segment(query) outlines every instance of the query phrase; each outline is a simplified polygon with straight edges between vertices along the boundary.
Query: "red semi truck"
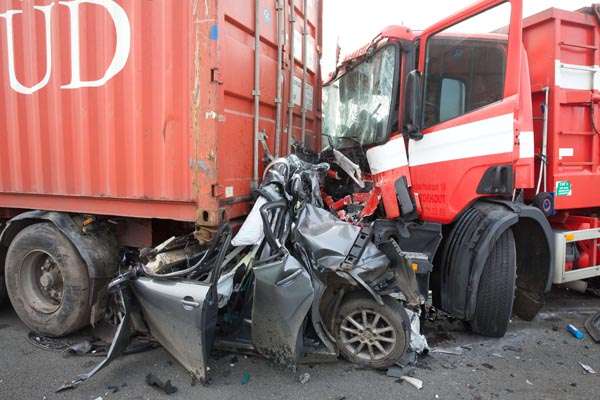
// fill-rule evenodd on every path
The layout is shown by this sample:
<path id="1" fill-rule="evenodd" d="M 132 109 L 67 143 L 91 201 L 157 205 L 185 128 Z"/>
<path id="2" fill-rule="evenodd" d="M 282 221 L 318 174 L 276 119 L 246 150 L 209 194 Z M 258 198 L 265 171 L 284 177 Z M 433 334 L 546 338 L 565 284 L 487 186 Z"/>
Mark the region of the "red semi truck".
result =
<path id="1" fill-rule="evenodd" d="M 259 148 L 263 130 L 268 132 L 266 144 L 275 155 L 286 154 L 293 140 L 315 150 L 320 146 L 320 90 L 318 65 L 321 5 L 310 1 L 279 2 L 185 1 L 183 6 L 167 1 L 74 0 L 47 4 L 2 2 L 3 52 L 15 56 L 2 65 L 5 133 L 2 137 L 0 204 L 6 225 L 1 238 L 4 277 L 16 312 L 33 330 L 59 336 L 102 317 L 106 283 L 116 273 L 118 249 L 144 247 L 195 228 L 200 239 L 223 221 L 242 217 L 247 212 L 252 188 L 259 180 L 263 154 Z M 552 9 L 522 20 L 522 0 L 484 0 L 418 33 L 400 26 L 386 28 L 373 42 L 342 63 L 324 91 L 323 125 L 326 158 L 331 151 L 338 160 L 324 187 L 326 204 L 342 218 L 359 222 L 373 221 L 374 236 L 395 238 L 403 250 L 428 254 L 435 268 L 420 284 L 430 285 L 435 305 L 470 324 L 476 333 L 503 336 L 513 311 L 523 318 L 533 318 L 551 284 L 599 276 L 600 138 L 598 127 L 600 22 L 597 7 L 571 12 Z M 12 45 L 37 38 L 36 46 Z M 129 30 L 119 24 L 128 19 Z"/>
<path id="2" fill-rule="evenodd" d="M 345 185 L 330 185 L 329 207 L 343 219 L 375 218 L 375 236 L 383 218 L 378 234 L 396 237 L 403 250 L 430 253 L 434 266 L 430 281 L 435 306 L 469 323 L 475 332 L 493 336 L 503 336 L 513 313 L 530 320 L 543 304 L 543 295 L 553 284 L 591 278 L 600 275 L 600 136 L 598 114 L 600 98 L 600 9 L 595 6 L 575 12 L 551 9 L 523 20 L 521 0 L 484 0 L 417 33 L 399 25 L 386 28 L 371 43 L 345 60 L 324 89 L 324 136 L 363 170 Z M 438 249 L 436 240 L 428 240 L 431 224 L 441 224 L 443 240 Z M 373 182 L 373 189 L 360 191 L 356 179 Z"/>

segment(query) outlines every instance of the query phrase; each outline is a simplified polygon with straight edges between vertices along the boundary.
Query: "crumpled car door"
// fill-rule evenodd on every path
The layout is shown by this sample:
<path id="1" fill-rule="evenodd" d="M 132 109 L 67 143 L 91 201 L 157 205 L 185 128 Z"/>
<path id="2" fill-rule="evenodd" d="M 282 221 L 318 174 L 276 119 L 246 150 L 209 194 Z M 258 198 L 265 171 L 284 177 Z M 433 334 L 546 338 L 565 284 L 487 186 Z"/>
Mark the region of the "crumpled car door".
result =
<path id="1" fill-rule="evenodd" d="M 293 369 L 302 355 L 304 328 L 306 317 L 311 308 L 314 292 L 310 276 L 298 260 L 288 254 L 285 254 L 257 265 L 253 269 L 255 277 L 254 298 L 252 313 L 252 343 L 259 353 L 277 363 Z"/>
<path id="2" fill-rule="evenodd" d="M 218 298 L 217 285 L 221 272 L 226 253 L 230 246 L 232 234 L 230 225 L 223 225 L 215 236 L 204 258 L 213 264 L 211 276 L 205 281 L 200 281 L 180 279 L 167 279 L 140 277 L 132 282 L 132 287 L 142 309 L 143 314 L 151 333 L 168 352 L 179 362 L 197 379 L 202 382 L 207 382 L 207 360 L 215 339 L 218 310 Z"/>
<path id="3" fill-rule="evenodd" d="M 205 382 L 207 378 L 207 359 L 214 342 L 218 307 L 215 285 L 192 281 L 176 280 L 163 280 L 141 277 L 133 282 L 133 289 L 142 309 L 145 319 L 154 338 L 180 363 L 199 381 Z"/>
<path id="4" fill-rule="evenodd" d="M 253 269 L 255 279 L 254 284 L 252 312 L 252 343 L 259 353 L 277 363 L 294 369 L 302 353 L 305 321 L 314 297 L 314 290 L 310 276 L 301 263 L 280 244 L 285 242 L 287 217 L 287 201 L 267 203 L 260 210 L 269 251 L 271 255 L 255 265 Z"/>

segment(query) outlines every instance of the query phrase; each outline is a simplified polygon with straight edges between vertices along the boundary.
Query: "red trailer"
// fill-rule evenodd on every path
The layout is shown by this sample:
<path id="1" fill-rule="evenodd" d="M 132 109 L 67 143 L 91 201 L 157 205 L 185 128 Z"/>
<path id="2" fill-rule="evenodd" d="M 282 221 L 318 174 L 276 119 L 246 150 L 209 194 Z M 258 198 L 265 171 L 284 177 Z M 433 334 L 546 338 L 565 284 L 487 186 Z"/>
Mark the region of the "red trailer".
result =
<path id="1" fill-rule="evenodd" d="M 558 9 L 550 9 L 525 20 L 523 41 L 528 53 L 531 78 L 534 116 L 535 153 L 541 155 L 537 167 L 536 194 L 546 192 L 553 193 L 547 202 L 553 201 L 551 222 L 556 230 L 556 251 L 554 283 L 562 283 L 600 275 L 600 222 L 598 211 L 600 204 L 600 134 L 598 117 L 600 98 L 600 8 L 590 7 L 574 13 Z"/>
<path id="2" fill-rule="evenodd" d="M 31 1 L 0 0 L 0 214 L 7 227 L 1 238 L 0 298 L 4 297 L 4 274 L 12 301 L 20 317 L 33 329 L 55 335 L 67 333 L 99 316 L 106 279 L 114 276 L 116 247 L 147 247 L 161 239 L 198 226 L 209 228 L 246 215 L 252 188 L 259 179 L 265 155 L 263 141 L 273 155 L 286 154 L 293 140 L 316 149 L 320 142 L 320 69 L 322 0 L 206 0 L 99 0 Z M 84 302 L 77 300 L 74 315 L 57 325 L 48 321 L 61 321 L 64 305 L 74 299 L 62 297 L 64 279 L 68 268 L 77 271 L 77 289 L 89 294 Z M 23 261 L 11 250 L 26 239 L 46 249 L 26 262 L 26 272 L 15 275 Z M 58 249 L 46 248 L 43 239 L 54 234 L 63 235 Z M 115 234 L 107 238 L 92 226 L 110 224 Z M 60 255 L 77 259 L 72 265 L 61 266 Z"/>

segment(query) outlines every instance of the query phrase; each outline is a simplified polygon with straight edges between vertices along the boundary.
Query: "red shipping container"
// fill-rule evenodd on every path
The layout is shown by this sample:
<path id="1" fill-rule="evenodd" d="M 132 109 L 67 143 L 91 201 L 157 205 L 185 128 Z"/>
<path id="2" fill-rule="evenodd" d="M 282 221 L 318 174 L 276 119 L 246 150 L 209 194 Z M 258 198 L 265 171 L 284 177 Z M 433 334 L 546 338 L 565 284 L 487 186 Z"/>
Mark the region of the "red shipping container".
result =
<path id="1" fill-rule="evenodd" d="M 314 148 L 320 145 L 320 55 L 322 8 L 321 0 L 250 1 L 228 0 L 63 0 L 0 0 L 0 204 L 6 217 L 15 214 L 17 209 L 37 209 L 131 217 L 171 219 L 216 226 L 223 218 L 235 218 L 246 214 L 253 176 L 255 19 L 260 33 L 260 131 L 266 131 L 271 152 L 275 153 L 277 104 L 281 100 L 280 154 L 287 150 L 288 104 L 293 104 L 293 136 L 300 141 L 304 125 L 307 143 Z M 277 100 L 278 36 L 282 47 L 282 96 Z M 292 67 L 290 51 L 295 47 L 296 57 Z M 307 47 L 302 49 L 305 28 Z"/>

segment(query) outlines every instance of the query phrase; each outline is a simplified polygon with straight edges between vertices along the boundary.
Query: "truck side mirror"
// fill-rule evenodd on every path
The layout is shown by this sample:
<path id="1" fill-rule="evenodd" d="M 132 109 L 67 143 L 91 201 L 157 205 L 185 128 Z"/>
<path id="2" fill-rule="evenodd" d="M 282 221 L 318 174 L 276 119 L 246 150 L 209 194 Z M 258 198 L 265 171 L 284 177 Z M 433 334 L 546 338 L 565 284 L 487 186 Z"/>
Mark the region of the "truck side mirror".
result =
<path id="1" fill-rule="evenodd" d="M 423 136 L 422 131 L 422 82 L 422 76 L 418 70 L 412 70 L 407 76 L 405 91 L 405 107 L 407 116 L 405 126 L 405 131 L 409 138 L 415 140 L 421 140 Z"/>

